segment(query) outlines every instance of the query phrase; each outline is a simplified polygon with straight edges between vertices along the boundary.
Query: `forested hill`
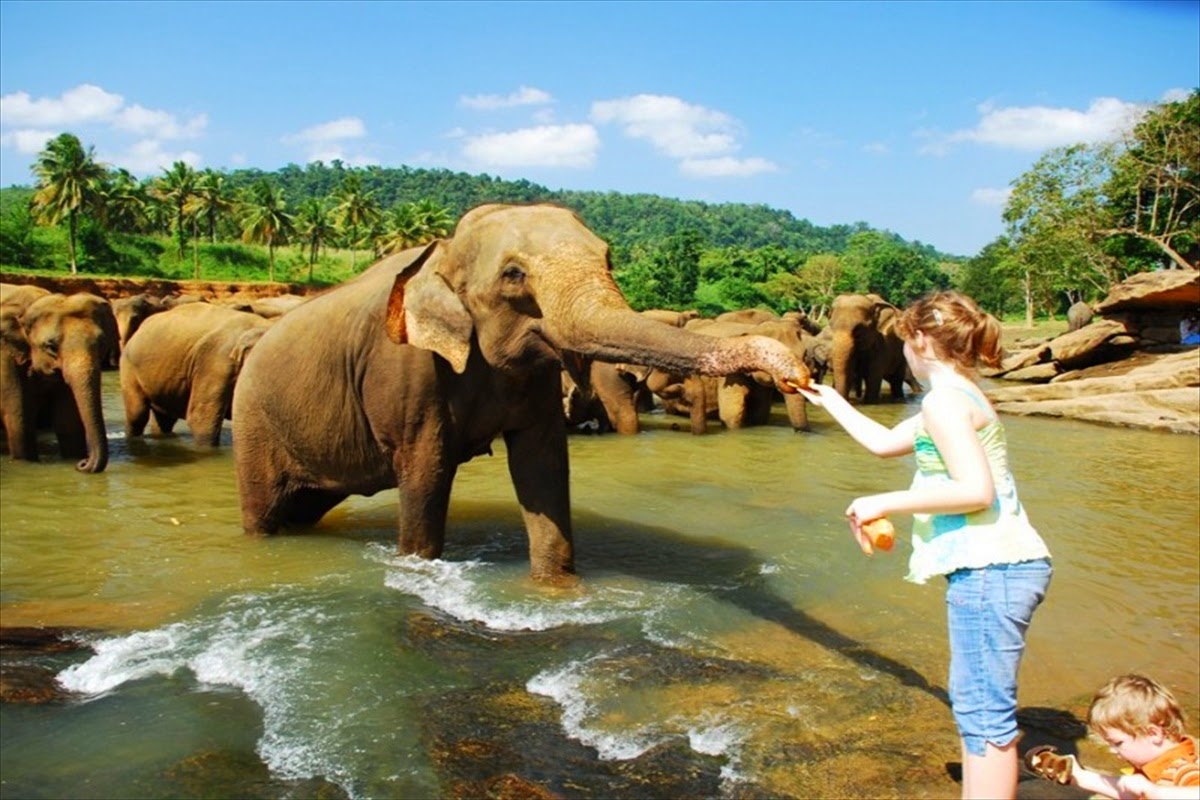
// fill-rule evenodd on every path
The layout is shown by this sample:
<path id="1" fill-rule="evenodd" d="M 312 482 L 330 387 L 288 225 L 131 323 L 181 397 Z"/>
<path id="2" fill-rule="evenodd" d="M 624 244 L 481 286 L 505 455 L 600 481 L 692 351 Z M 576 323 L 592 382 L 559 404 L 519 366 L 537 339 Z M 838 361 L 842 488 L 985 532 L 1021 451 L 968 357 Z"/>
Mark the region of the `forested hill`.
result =
<path id="1" fill-rule="evenodd" d="M 757 204 L 717 204 L 680 200 L 645 194 L 553 190 L 526 180 L 505 180 L 495 177 L 438 169 L 365 167 L 349 169 L 336 160 L 330 166 L 317 161 L 304 167 L 290 164 L 272 173 L 249 168 L 226 173 L 230 188 L 246 187 L 263 178 L 269 178 L 283 189 L 290 207 L 309 197 L 325 198 L 333 194 L 352 171 L 381 208 L 390 208 L 398 204 L 430 200 L 447 209 L 453 218 L 480 204 L 492 202 L 552 202 L 574 209 L 590 228 L 616 248 L 623 250 L 652 247 L 670 237 L 685 233 L 698 233 L 708 248 L 737 247 L 752 249 L 773 246 L 810 254 L 844 252 L 852 234 L 872 230 L 866 222 L 822 227 L 784 211 Z M 956 257 L 917 243 L 917 249 L 935 261 L 952 260 Z M 905 240 L 889 233 L 898 243 Z"/>

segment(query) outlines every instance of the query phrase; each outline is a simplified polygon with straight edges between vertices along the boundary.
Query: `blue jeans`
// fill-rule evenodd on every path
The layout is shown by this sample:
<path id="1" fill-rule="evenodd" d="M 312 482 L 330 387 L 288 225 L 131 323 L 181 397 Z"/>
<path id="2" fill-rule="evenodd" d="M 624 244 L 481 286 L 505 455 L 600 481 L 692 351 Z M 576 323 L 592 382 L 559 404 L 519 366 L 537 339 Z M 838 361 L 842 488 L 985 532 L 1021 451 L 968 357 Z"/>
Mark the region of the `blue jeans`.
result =
<path id="1" fill-rule="evenodd" d="M 953 714 L 961 737 L 969 754 L 984 756 L 986 742 L 1002 748 L 1017 738 L 1017 676 L 1025 645 L 1025 635 L 1034 611 L 1044 598 L 1052 575 L 1048 558 L 1023 562 L 960 570 L 948 575 L 947 603 L 950 652 L 949 692 Z"/>

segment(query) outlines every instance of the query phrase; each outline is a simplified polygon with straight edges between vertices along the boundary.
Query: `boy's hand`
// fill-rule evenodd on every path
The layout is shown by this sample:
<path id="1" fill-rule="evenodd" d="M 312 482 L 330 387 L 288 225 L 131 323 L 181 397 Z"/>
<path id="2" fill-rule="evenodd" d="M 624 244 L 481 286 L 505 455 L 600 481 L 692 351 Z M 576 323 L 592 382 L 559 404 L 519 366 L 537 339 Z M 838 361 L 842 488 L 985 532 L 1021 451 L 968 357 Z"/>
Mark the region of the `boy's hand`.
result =
<path id="1" fill-rule="evenodd" d="M 1150 793 L 1154 785 L 1146 776 L 1139 773 L 1135 773 L 1120 776 L 1116 782 L 1120 800 L 1139 800 Z"/>

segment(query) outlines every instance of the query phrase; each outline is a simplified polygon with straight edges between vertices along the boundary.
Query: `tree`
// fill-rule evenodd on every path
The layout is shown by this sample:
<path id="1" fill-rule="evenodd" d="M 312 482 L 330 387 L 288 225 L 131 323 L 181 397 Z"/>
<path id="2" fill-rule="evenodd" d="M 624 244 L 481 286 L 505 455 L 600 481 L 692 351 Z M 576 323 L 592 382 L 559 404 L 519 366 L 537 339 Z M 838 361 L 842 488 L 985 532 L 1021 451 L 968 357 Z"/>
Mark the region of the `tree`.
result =
<path id="1" fill-rule="evenodd" d="M 295 219 L 295 230 L 302 242 L 308 249 L 308 281 L 312 283 L 314 266 L 320 251 L 336 232 L 329 209 L 322 200 L 315 198 L 307 198 L 301 205 Z"/>
<path id="2" fill-rule="evenodd" d="M 282 191 L 265 179 L 254 184 L 243 196 L 241 205 L 242 237 L 243 241 L 267 244 L 269 259 L 269 280 L 275 282 L 275 263 L 274 250 L 277 245 L 286 243 L 294 228 L 293 217 L 286 212 L 286 202 Z"/>
<path id="3" fill-rule="evenodd" d="M 173 212 L 173 227 L 177 237 L 179 259 L 183 258 L 186 238 L 185 225 L 187 215 L 185 209 L 195 190 L 197 174 L 186 162 L 180 160 L 173 163 L 172 167 L 164 170 L 164 175 L 153 182 L 150 190 L 151 196 L 170 207 Z"/>
<path id="4" fill-rule="evenodd" d="M 1160 105 L 1149 111 L 1126 138 L 1122 149 L 1111 168 L 1111 177 L 1105 186 L 1109 207 L 1108 224 L 1100 227 L 1098 233 L 1111 237 L 1130 237 L 1149 244 L 1179 268 L 1200 269 L 1196 253 L 1200 248 L 1200 90 L 1194 90 L 1186 100 Z M 1190 261 L 1184 253 L 1192 254 Z"/>
<path id="5" fill-rule="evenodd" d="M 694 302 L 699 278 L 699 265 L 703 242 L 700 232 L 693 230 L 688 230 L 672 236 L 652 255 L 650 266 L 650 278 L 655 284 L 661 303 L 669 308 L 686 309 Z"/>
<path id="6" fill-rule="evenodd" d="M 78 233 L 79 215 L 86 209 L 95 205 L 100 195 L 100 187 L 106 173 L 105 166 L 95 161 L 92 147 L 84 149 L 79 139 L 71 133 L 63 133 L 50 141 L 38 156 L 32 168 L 37 180 L 31 206 L 40 223 L 57 226 L 66 218 L 68 225 L 69 260 L 72 275 L 77 273 L 76 245 Z"/>
<path id="7" fill-rule="evenodd" d="M 346 236 L 346 240 L 351 249 L 352 270 L 356 270 L 356 248 L 361 244 L 359 232 L 370 228 L 381 216 L 372 192 L 363 189 L 361 177 L 355 173 L 349 173 L 345 177 L 334 195 L 333 219 Z M 340 162 L 334 160 L 335 167 L 340 166 Z"/>
<path id="8" fill-rule="evenodd" d="M 1014 304 L 1013 299 L 1021 296 L 1020 278 L 1023 273 L 1020 264 L 1016 259 L 1010 241 L 1002 236 L 985 246 L 980 254 L 968 260 L 959 274 L 958 288 L 975 299 L 981 306 L 1001 319 Z"/>
<path id="9" fill-rule="evenodd" d="M 145 227 L 148 202 L 145 185 L 134 177 L 128 170 L 121 168 L 107 174 L 101 186 L 101 201 L 102 219 L 110 230 L 129 233 L 141 232 Z"/>
<path id="10" fill-rule="evenodd" d="M 226 176 L 207 168 L 197 176 L 193 192 L 185 205 L 185 213 L 204 220 L 210 242 L 216 243 L 216 232 L 218 219 L 232 210 L 234 205 L 226 187 Z"/>

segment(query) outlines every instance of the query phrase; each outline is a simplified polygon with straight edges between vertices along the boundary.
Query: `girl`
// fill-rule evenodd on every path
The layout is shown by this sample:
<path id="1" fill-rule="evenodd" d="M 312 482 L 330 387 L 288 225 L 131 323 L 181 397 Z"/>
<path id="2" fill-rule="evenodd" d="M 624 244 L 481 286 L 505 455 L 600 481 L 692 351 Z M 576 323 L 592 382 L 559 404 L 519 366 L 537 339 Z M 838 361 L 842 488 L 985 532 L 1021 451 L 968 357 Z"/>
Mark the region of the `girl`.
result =
<path id="1" fill-rule="evenodd" d="M 907 579 L 920 584 L 939 574 L 946 577 L 950 649 L 949 696 L 962 744 L 963 798 L 1014 798 L 1018 779 L 1017 674 L 1032 613 L 1044 597 L 1051 575 L 1048 549 L 1027 518 L 1008 467 L 1003 426 L 976 382 L 976 364 L 998 365 L 1000 324 L 959 292 L 941 292 L 920 299 L 904 311 L 897 322 L 907 360 L 916 378 L 929 386 L 919 413 L 889 429 L 858 412 L 830 386 L 814 384 L 803 392 L 808 400 L 825 408 L 850 435 L 872 453 L 885 458 L 914 453 L 917 471 L 910 489 L 857 497 L 846 510 L 851 532 L 865 553 L 871 553 L 870 540 L 862 529 L 863 523 L 893 514 L 914 514 L 913 547 Z"/>

